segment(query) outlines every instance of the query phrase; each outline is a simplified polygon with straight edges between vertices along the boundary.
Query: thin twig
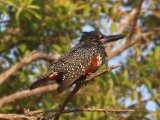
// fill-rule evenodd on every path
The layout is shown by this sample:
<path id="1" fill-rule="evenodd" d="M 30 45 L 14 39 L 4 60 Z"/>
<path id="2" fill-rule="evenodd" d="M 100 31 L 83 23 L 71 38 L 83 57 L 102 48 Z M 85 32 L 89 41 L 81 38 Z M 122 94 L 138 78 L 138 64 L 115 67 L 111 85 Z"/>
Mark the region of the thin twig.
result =
<path id="1" fill-rule="evenodd" d="M 85 81 L 86 82 L 87 82 L 94 79 L 95 78 L 101 75 L 110 71 L 110 70 L 123 66 L 120 64 L 118 65 L 114 65 L 107 68 L 106 69 L 95 74 L 90 75 Z"/>
<path id="2" fill-rule="evenodd" d="M 79 81 L 77 82 L 75 87 L 71 93 L 67 96 L 62 105 L 63 106 L 60 106 L 56 114 L 55 113 L 55 117 L 54 120 L 59 120 L 60 115 L 64 112 L 63 111 L 67 104 L 71 99 L 78 91 L 83 85 L 92 80 L 96 77 L 101 75 L 113 69 L 122 66 L 120 65 L 114 65 L 116 66 L 111 66 L 104 70 L 104 71 L 97 73 L 93 74 L 85 80 L 83 81 Z"/>
<path id="3" fill-rule="evenodd" d="M 77 112 L 105 112 L 103 111 L 108 112 L 132 112 L 135 110 L 131 109 L 123 109 L 115 108 L 111 108 L 107 107 L 109 108 L 67 108 L 63 110 L 62 114 L 66 113 Z M 57 109 L 49 109 L 47 110 L 43 110 L 33 111 L 29 111 L 30 116 L 31 115 L 34 115 L 42 113 L 51 113 L 49 112 L 53 113 L 51 112 L 56 112 L 59 110 Z"/>
<path id="4" fill-rule="evenodd" d="M 26 115 L 18 114 L 1 114 L 0 112 L 0 119 L 13 120 L 35 120 L 39 119 L 41 118 L 39 117 L 44 118 L 44 116 L 40 116 L 40 114 L 43 115 L 45 113 L 51 113 L 59 111 L 56 109 L 50 109 L 48 110 L 42 110 L 32 111 L 26 110 L 28 111 L 24 114 Z M 131 109 L 127 109 L 111 108 L 67 108 L 66 110 L 65 108 L 61 114 L 76 112 L 119 112 L 117 113 L 122 112 L 131 112 L 135 111 Z"/>

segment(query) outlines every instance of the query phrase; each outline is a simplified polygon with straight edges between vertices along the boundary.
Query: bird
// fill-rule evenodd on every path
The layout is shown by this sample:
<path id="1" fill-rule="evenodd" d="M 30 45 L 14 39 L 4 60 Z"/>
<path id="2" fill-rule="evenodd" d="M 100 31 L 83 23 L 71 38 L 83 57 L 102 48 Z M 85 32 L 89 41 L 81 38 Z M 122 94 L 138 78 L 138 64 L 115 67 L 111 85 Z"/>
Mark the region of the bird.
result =
<path id="1" fill-rule="evenodd" d="M 106 51 L 106 48 L 109 43 L 112 42 L 116 41 L 125 37 L 125 35 L 124 34 L 114 35 L 105 36 L 105 35 L 98 31 L 92 31 L 88 32 L 83 32 L 78 44 L 69 51 L 64 54 L 58 59 L 52 62 L 49 66 L 47 71 L 44 75 L 40 77 L 30 86 L 30 90 L 37 88 L 44 85 L 49 81 L 53 81 L 55 80 L 59 85 L 57 89 L 58 93 L 60 93 L 64 91 L 71 86 L 77 82 L 77 81 L 84 80 L 91 74 L 95 73 L 102 65 L 106 63 L 107 59 L 108 59 L 107 52 L 111 52 L 110 51 Z"/>

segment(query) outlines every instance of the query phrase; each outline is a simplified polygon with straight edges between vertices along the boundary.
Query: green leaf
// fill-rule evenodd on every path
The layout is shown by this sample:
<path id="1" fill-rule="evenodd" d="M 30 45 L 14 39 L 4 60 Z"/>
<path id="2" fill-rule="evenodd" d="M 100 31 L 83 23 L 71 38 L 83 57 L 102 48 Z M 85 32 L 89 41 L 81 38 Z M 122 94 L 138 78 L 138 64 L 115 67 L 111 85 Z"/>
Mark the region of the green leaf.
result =
<path id="1" fill-rule="evenodd" d="M 23 9 L 23 7 L 19 7 L 17 11 L 15 16 L 18 24 L 19 24 L 20 15 Z"/>
<path id="2" fill-rule="evenodd" d="M 28 8 L 30 9 L 34 9 L 39 10 L 41 8 L 39 6 L 35 5 L 29 5 Z"/>
<path id="3" fill-rule="evenodd" d="M 109 10 L 108 9 L 107 3 L 105 2 L 101 2 L 103 8 L 106 14 L 108 14 Z"/>
<path id="4" fill-rule="evenodd" d="M 89 14 L 90 8 L 90 4 L 86 4 L 83 12 L 83 15 L 86 16 Z"/>
<path id="5" fill-rule="evenodd" d="M 12 1 L 4 0 L 0 0 L 0 2 L 4 3 L 8 5 L 10 5 L 16 8 L 17 8 L 17 6 L 16 2 Z"/>
<path id="6" fill-rule="evenodd" d="M 114 33 L 116 31 L 117 27 L 117 25 L 113 22 L 112 21 L 111 27 L 110 31 L 111 29 L 111 33 Z"/>
<path id="7" fill-rule="evenodd" d="M 159 46 L 155 48 L 155 59 L 157 62 L 160 58 L 160 46 Z"/>
<path id="8" fill-rule="evenodd" d="M 25 52 L 27 47 L 26 44 L 22 44 L 21 46 L 20 44 L 20 48 L 22 52 Z"/>
<path id="9" fill-rule="evenodd" d="M 31 4 L 32 4 L 33 0 L 24 0 L 24 1 L 27 6 Z"/>
<path id="10" fill-rule="evenodd" d="M 148 88 L 149 89 L 151 90 L 152 88 L 151 80 L 150 80 L 145 77 L 143 77 L 143 80 L 146 85 Z"/>
<path id="11" fill-rule="evenodd" d="M 29 9 L 28 11 L 38 19 L 41 20 L 42 18 L 42 16 L 37 12 L 33 10 Z"/>

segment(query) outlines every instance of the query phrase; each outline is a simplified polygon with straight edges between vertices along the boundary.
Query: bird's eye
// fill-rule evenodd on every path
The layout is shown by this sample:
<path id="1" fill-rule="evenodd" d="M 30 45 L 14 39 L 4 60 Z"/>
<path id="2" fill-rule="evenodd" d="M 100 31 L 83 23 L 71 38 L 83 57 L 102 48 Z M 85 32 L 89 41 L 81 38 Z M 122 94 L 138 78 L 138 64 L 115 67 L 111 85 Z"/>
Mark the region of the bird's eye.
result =
<path id="1" fill-rule="evenodd" d="M 103 36 L 101 35 L 98 36 L 99 38 L 103 38 Z"/>
<path id="2" fill-rule="evenodd" d="M 104 38 L 103 35 L 97 35 L 96 34 L 95 39 L 100 39 Z"/>

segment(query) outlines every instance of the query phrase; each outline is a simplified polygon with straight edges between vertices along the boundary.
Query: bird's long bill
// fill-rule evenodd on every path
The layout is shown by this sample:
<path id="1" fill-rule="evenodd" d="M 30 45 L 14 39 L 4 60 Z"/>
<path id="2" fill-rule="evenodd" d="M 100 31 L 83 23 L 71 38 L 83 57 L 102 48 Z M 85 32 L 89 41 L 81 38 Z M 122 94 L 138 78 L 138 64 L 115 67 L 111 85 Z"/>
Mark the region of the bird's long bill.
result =
<path id="1" fill-rule="evenodd" d="M 116 41 L 125 37 L 126 36 L 122 34 L 120 35 L 113 35 L 107 36 L 101 41 L 104 43 L 112 42 Z"/>

